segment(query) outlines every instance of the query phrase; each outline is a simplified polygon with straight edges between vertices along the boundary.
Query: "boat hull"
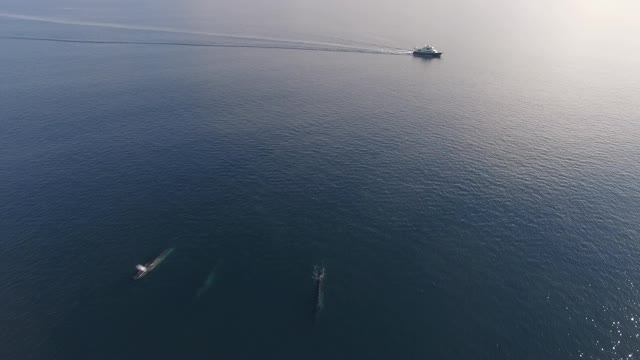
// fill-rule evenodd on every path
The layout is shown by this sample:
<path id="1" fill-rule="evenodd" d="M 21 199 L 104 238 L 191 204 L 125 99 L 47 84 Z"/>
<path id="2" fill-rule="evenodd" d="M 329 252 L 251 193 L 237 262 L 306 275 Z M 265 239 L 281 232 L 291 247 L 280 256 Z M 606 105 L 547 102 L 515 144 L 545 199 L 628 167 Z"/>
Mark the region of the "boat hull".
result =
<path id="1" fill-rule="evenodd" d="M 413 51 L 413 56 L 428 58 L 440 58 L 443 53 L 442 52 L 434 53 L 422 53 Z"/>

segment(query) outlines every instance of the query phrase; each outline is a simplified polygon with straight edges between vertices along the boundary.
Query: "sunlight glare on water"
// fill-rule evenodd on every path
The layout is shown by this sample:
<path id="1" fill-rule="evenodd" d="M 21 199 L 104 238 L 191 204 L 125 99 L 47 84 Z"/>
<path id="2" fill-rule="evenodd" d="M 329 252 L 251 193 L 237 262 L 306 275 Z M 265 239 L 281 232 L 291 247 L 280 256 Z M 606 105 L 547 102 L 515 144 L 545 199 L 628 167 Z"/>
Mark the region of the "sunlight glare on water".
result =
<path id="1" fill-rule="evenodd" d="M 638 270 L 640 225 L 640 70 L 638 3 L 634 1 L 447 1 L 367 2 L 274 0 L 206 1 L 5 1 L 0 6 L 0 179 L 0 304 L 0 359 L 256 359 L 360 359 L 624 359 L 640 357 Z M 313 265 L 322 265 L 327 271 L 322 310 L 315 319 Z M 146 264 L 170 247 L 176 250 L 141 280 L 132 280 L 136 264 Z M 417 58 L 409 50 L 427 42 L 444 52 L 441 59 Z"/>

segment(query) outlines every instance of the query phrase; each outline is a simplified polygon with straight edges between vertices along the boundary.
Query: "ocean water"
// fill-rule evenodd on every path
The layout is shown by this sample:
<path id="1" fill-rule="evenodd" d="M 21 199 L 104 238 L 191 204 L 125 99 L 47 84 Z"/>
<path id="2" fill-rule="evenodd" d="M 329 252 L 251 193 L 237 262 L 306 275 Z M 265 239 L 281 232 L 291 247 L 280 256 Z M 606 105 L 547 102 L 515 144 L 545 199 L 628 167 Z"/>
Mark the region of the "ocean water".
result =
<path id="1" fill-rule="evenodd" d="M 574 1 L 529 3 L 522 1 L 373 3 L 296 1 L 91 1 L 7 1 L 0 3 L 0 351 L 0 359 L 631 359 L 640 357 L 640 59 L 635 2 Z M 325 306 L 314 323 L 313 265 L 326 266 Z M 168 247 L 176 250 L 154 271 L 139 281 L 132 280 L 135 264 L 148 262 Z M 442 59 L 416 59 L 406 52 L 426 40 L 444 52 Z"/>

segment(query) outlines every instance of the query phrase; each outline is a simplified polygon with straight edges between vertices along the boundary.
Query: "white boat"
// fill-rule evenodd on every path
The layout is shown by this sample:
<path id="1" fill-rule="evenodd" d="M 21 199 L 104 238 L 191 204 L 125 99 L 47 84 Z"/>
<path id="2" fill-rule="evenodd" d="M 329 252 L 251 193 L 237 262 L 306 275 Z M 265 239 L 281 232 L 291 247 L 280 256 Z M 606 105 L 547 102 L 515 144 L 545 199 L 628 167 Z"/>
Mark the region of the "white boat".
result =
<path id="1" fill-rule="evenodd" d="M 437 49 L 429 45 L 425 45 L 425 46 L 421 48 L 417 48 L 417 47 L 414 49 L 413 54 L 415 56 L 432 58 L 435 57 L 439 58 L 443 53 L 438 51 Z"/>

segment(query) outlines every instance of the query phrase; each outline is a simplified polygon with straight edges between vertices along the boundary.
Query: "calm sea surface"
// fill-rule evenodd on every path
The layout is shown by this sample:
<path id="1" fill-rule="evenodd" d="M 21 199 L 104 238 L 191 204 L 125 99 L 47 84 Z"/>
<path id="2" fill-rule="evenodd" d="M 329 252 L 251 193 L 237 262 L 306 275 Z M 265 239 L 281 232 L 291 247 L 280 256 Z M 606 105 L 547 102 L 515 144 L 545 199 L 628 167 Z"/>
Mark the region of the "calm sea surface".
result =
<path id="1" fill-rule="evenodd" d="M 612 359 L 640 358 L 640 28 L 633 19 L 640 6 L 631 1 L 549 2 L 497 1 L 460 3 L 412 1 L 363 3 L 279 1 L 20 1 L 0 2 L 0 359 L 19 359 Z M 314 325 L 312 268 L 318 263 L 326 266 L 325 306 Z M 176 249 L 148 278 L 132 281 L 135 264 L 149 261 L 167 248 Z M 441 59 L 427 60 L 406 55 L 407 50 L 427 40 L 445 53 Z"/>

